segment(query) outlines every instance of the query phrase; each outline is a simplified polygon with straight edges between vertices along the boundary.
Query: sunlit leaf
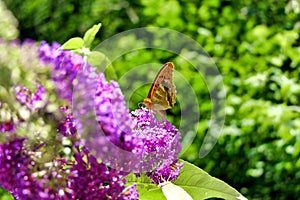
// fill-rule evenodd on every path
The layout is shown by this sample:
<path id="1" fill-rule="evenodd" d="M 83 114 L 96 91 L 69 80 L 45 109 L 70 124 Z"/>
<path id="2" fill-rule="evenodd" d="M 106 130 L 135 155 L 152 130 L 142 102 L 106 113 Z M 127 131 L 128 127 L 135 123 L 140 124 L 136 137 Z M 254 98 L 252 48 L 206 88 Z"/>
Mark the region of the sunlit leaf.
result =
<path id="1" fill-rule="evenodd" d="M 93 51 L 91 52 L 87 55 L 87 59 L 90 64 L 94 66 L 97 66 L 101 64 L 105 59 L 105 55 L 102 53 L 98 51 Z"/>
<path id="2" fill-rule="evenodd" d="M 74 37 L 76 38 L 72 38 L 70 39 L 61 46 L 61 49 L 67 50 L 71 50 L 80 49 L 83 47 L 83 43 L 84 43 L 82 38 L 78 37 Z"/>
<path id="3" fill-rule="evenodd" d="M 99 30 L 101 26 L 101 23 L 100 23 L 96 25 L 95 25 L 86 32 L 83 38 L 85 48 L 86 47 L 90 47 L 95 38 L 95 36 Z"/>

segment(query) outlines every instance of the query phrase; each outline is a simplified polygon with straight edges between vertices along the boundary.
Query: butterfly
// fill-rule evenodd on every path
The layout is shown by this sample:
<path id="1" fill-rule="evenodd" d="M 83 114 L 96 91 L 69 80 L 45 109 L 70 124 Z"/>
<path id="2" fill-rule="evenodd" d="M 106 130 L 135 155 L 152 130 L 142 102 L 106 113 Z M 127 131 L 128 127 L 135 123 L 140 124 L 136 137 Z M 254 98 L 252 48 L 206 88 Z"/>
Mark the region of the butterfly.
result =
<path id="1" fill-rule="evenodd" d="M 160 70 L 156 76 L 148 94 L 147 98 L 144 99 L 144 104 L 149 110 L 153 110 L 155 111 L 162 116 L 164 116 L 165 115 L 163 111 L 173 107 L 176 102 L 176 88 L 174 84 L 173 79 L 174 64 L 171 62 L 166 62 Z"/>

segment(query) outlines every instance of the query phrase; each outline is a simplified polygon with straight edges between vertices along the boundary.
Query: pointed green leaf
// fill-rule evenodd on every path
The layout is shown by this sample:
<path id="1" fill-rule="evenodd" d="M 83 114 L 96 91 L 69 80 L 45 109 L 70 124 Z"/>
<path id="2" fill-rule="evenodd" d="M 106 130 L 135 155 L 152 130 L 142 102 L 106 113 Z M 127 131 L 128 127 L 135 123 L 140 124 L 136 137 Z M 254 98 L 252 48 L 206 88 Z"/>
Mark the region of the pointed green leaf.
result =
<path id="1" fill-rule="evenodd" d="M 95 36 L 99 30 L 101 26 L 101 23 L 98 24 L 93 26 L 93 27 L 86 31 L 86 32 L 83 38 L 84 44 L 84 46 L 89 48 L 94 40 Z"/>
<path id="2" fill-rule="evenodd" d="M 245 200 L 247 199 L 243 196 L 236 190 L 223 181 L 211 176 L 206 172 L 192 164 L 185 161 L 183 161 L 184 165 L 177 180 L 173 183 L 184 189 L 194 199 L 204 199 L 211 198 L 215 197 L 230 200 Z"/>
<path id="3" fill-rule="evenodd" d="M 72 38 L 70 39 L 61 46 L 61 49 L 67 50 L 71 50 L 80 49 L 83 47 L 83 43 L 84 43 L 82 38 L 78 37 L 74 37 L 76 38 Z"/>

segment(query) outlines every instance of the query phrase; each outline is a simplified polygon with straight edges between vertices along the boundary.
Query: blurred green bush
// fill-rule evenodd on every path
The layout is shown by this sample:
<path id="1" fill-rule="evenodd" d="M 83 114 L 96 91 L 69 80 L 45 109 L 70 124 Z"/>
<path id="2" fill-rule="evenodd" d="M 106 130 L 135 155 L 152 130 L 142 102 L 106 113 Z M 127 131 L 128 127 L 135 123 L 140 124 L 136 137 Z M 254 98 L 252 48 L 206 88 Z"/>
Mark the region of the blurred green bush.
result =
<path id="1" fill-rule="evenodd" d="M 201 114 L 201 120 L 197 125 L 197 135 L 193 143 L 181 157 L 196 164 L 211 174 L 223 180 L 239 190 L 250 199 L 297 199 L 300 189 L 300 162 L 299 158 L 300 148 L 300 86 L 299 82 L 300 64 L 300 2 L 293 0 L 285 1 L 271 0 L 267 1 L 247 0 L 242 1 L 234 0 L 230 1 L 226 0 L 179 1 L 151 0 L 130 1 L 122 0 L 98 0 L 72 1 L 62 0 L 58 2 L 47 0 L 4 0 L 6 5 L 13 13 L 18 20 L 21 39 L 30 38 L 37 40 L 57 41 L 61 43 L 74 36 L 81 36 L 91 25 L 101 22 L 104 27 L 100 30 L 98 42 L 120 32 L 134 28 L 148 26 L 171 28 L 187 35 L 198 41 L 214 60 L 222 73 L 227 93 L 226 110 L 227 115 L 223 133 L 211 153 L 201 160 L 198 156 L 200 147 L 208 129 L 208 125 L 211 115 L 211 104 L 209 94 L 206 86 L 187 62 L 168 52 L 147 49 L 130 53 L 119 58 L 113 63 L 118 77 L 122 77 L 133 66 L 144 63 L 174 61 L 177 70 L 189 81 L 197 95 Z M 146 95 L 149 88 L 144 87 L 139 92 L 141 96 L 135 95 L 130 100 L 132 110 Z M 180 109 L 176 107 L 170 111 L 170 118 L 175 124 L 186 123 L 183 119 L 179 120 Z M 137 38 L 128 38 L 124 45 L 128 45 L 137 42 Z M 150 72 L 149 76 L 154 77 L 155 73 Z M 124 85 L 123 90 L 125 94 L 127 89 Z"/>

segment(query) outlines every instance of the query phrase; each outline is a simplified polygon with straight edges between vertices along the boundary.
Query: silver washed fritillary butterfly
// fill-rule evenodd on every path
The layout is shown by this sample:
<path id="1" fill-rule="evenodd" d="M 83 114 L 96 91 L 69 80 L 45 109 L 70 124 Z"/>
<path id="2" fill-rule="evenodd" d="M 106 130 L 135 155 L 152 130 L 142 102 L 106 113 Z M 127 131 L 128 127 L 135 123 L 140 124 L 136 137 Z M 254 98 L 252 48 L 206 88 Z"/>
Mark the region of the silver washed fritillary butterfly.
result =
<path id="1" fill-rule="evenodd" d="M 176 88 L 174 84 L 173 79 L 174 64 L 171 62 L 166 62 L 160 70 L 157 75 L 153 82 L 149 92 L 147 98 L 144 99 L 144 103 L 148 109 L 156 111 L 157 113 L 161 115 L 165 115 L 163 111 L 173 107 L 176 102 Z"/>

